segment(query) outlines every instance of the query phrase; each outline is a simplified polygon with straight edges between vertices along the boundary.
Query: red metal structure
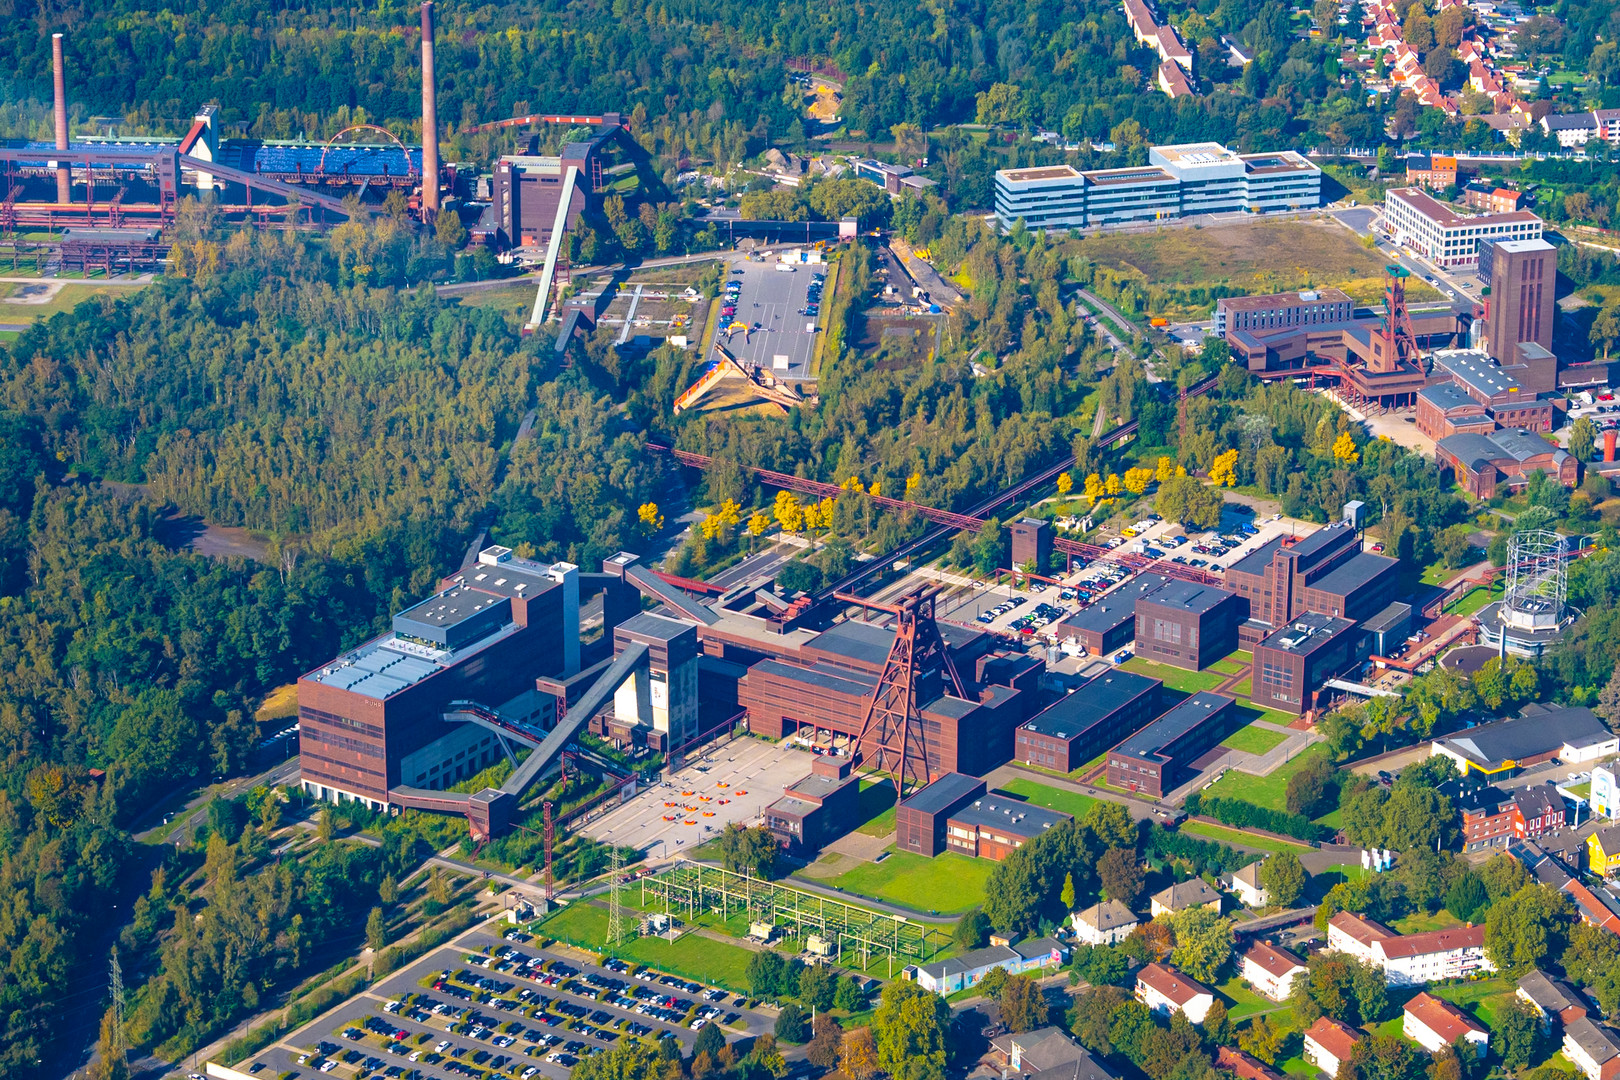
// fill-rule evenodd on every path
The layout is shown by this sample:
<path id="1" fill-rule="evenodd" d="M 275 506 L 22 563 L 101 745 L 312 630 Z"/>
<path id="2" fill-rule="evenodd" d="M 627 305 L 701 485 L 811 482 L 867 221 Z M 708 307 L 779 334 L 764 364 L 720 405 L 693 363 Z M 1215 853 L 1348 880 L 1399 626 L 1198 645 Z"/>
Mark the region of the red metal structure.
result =
<path id="1" fill-rule="evenodd" d="M 1385 267 L 1386 280 L 1385 287 L 1386 319 L 1384 329 L 1386 348 L 1382 357 L 1382 364 L 1375 369 L 1381 372 L 1391 372 L 1417 361 L 1420 355 L 1409 313 L 1405 293 L 1405 282 L 1410 273 L 1402 266 L 1390 264 Z"/>
<path id="2" fill-rule="evenodd" d="M 395 135 L 383 128 L 369 124 L 357 124 L 343 129 L 334 135 L 324 146 L 316 174 L 317 178 L 324 177 L 326 173 L 327 156 L 343 137 L 353 132 L 364 131 L 377 132 L 393 143 L 399 150 L 409 166 L 411 159 L 408 149 Z"/>
<path id="3" fill-rule="evenodd" d="M 931 783 L 932 777 L 927 754 L 924 724 L 919 707 L 916 686 L 918 671 L 940 664 L 951 681 L 956 696 L 967 696 L 935 623 L 935 591 L 919 591 L 902 598 L 898 606 L 890 609 L 897 617 L 896 635 L 853 748 L 854 764 L 861 764 L 869 749 L 876 752 L 876 769 L 894 773 L 898 798 L 904 798 L 908 781 L 915 788 Z"/>
<path id="4" fill-rule="evenodd" d="M 554 881 L 553 872 L 554 826 L 552 814 L 552 804 L 549 800 L 543 803 L 544 830 L 545 866 L 544 878 L 545 896 L 549 902 L 553 897 L 553 889 Z"/>

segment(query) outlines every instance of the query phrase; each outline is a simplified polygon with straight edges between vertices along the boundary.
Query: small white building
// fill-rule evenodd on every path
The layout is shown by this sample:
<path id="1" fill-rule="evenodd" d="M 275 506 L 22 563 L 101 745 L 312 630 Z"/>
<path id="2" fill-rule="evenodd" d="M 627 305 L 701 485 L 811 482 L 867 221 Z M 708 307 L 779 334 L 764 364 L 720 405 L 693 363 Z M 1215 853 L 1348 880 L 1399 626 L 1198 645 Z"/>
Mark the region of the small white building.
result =
<path id="1" fill-rule="evenodd" d="M 1195 1023 L 1201 1023 L 1214 1003 L 1213 992 L 1195 980 L 1163 964 L 1154 963 L 1144 966 L 1138 973 L 1135 997 L 1154 1012 L 1167 1015 L 1179 1012 Z"/>
<path id="2" fill-rule="evenodd" d="M 1343 1062 L 1349 1059 L 1355 1045 L 1361 1038 L 1360 1034 L 1346 1024 L 1323 1015 L 1317 1019 L 1304 1035 L 1303 1049 L 1306 1060 L 1331 1077 L 1336 1077 Z"/>
<path id="3" fill-rule="evenodd" d="M 1071 922 L 1078 939 L 1089 945 L 1115 945 L 1124 940 L 1140 923 L 1140 919 L 1119 901 L 1110 899 L 1073 913 L 1071 917 Z"/>
<path id="4" fill-rule="evenodd" d="M 1267 907 L 1270 903 L 1269 893 L 1261 883 L 1259 873 L 1262 862 L 1255 862 L 1239 869 L 1231 874 L 1231 889 L 1245 907 L 1257 909 Z"/>
<path id="5" fill-rule="evenodd" d="M 1241 957 L 1240 974 L 1259 994 L 1276 1001 L 1286 1000 L 1291 992 L 1295 976 L 1308 970 L 1302 960 L 1292 953 L 1263 941 L 1256 941 Z"/>
<path id="6" fill-rule="evenodd" d="M 1403 1015 L 1403 1033 L 1433 1054 L 1464 1041 L 1471 1043 L 1482 1057 L 1488 1044 L 1488 1031 L 1455 1006 L 1426 992 L 1421 992 L 1405 1005 Z"/>
<path id="7" fill-rule="evenodd" d="M 1221 894 L 1200 878 L 1194 878 L 1187 881 L 1174 884 L 1168 888 L 1152 896 L 1150 910 L 1152 917 L 1156 918 L 1196 907 L 1207 907 L 1219 914 L 1221 907 Z"/>
<path id="8" fill-rule="evenodd" d="M 1562 1045 L 1563 1052 L 1581 1071 L 1588 1080 L 1611 1080 L 1620 1074 L 1620 1033 L 1605 1025 L 1598 1024 L 1586 1017 L 1578 1017 L 1565 1024 Z"/>

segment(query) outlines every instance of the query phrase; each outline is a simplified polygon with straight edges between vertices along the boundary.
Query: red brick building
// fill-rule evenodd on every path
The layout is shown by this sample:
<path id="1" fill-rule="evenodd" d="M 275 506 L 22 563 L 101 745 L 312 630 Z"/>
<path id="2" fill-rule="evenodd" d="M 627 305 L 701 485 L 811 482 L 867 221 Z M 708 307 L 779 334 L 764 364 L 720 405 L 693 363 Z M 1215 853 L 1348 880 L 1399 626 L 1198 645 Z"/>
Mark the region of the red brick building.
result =
<path id="1" fill-rule="evenodd" d="M 1070 815 L 999 795 L 991 795 L 974 800 L 950 813 L 946 822 L 946 838 L 947 850 L 1000 862 L 1014 851 L 1052 827 L 1071 819 Z"/>
<path id="2" fill-rule="evenodd" d="M 1363 551 L 1356 528 L 1338 521 L 1290 543 L 1278 537 L 1226 570 L 1226 587 L 1248 601 L 1249 623 L 1240 628 L 1240 642 L 1250 647 L 1273 628 L 1279 628 L 1306 611 L 1358 621 L 1371 616 L 1387 605 L 1399 570 L 1398 560 Z"/>
<path id="3" fill-rule="evenodd" d="M 1455 156 L 1433 155 L 1424 155 L 1407 158 L 1407 183 L 1437 190 L 1444 190 L 1456 186 L 1458 175 L 1457 160 Z"/>
<path id="4" fill-rule="evenodd" d="M 1416 425 L 1419 431 L 1436 441 L 1460 433 L 1474 433 L 1487 434 L 1495 430 L 1497 425 L 1485 406 L 1452 382 L 1443 382 L 1424 388 L 1417 396 Z"/>
<path id="5" fill-rule="evenodd" d="M 902 850 L 933 857 L 946 850 L 946 823 L 951 814 L 985 795 L 986 785 L 983 780 L 957 773 L 949 773 L 933 781 L 900 803 L 897 808 L 896 845 Z"/>
<path id="6" fill-rule="evenodd" d="M 1579 478 L 1578 462 L 1573 455 L 1527 431 L 1506 429 L 1489 434 L 1460 433 L 1438 441 L 1435 456 L 1441 466 L 1452 470 L 1458 483 L 1476 499 L 1489 499 L 1500 485 L 1515 490 L 1527 484 L 1530 472 L 1541 471 L 1568 487 L 1575 487 Z"/>
<path id="7" fill-rule="evenodd" d="M 1063 773 L 1077 769 L 1149 722 L 1160 710 L 1162 681 L 1117 668 L 1090 681 L 1021 725 L 1015 733 L 1014 756 L 1018 761 Z"/>
<path id="8" fill-rule="evenodd" d="M 1566 822 L 1567 808 L 1562 797 L 1545 784 L 1516 791 L 1513 800 L 1513 827 L 1515 836 L 1522 839 L 1535 839 L 1547 832 L 1562 828 Z"/>

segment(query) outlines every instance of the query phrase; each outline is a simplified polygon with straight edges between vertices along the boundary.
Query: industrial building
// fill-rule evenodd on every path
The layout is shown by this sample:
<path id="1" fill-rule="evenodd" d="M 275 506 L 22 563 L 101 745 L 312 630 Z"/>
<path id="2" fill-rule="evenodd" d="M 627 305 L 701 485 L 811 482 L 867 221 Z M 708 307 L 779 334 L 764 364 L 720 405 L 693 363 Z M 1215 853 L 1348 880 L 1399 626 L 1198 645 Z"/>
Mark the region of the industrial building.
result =
<path id="1" fill-rule="evenodd" d="M 764 809 L 764 824 L 777 838 L 783 849 L 796 856 L 814 852 L 829 842 L 845 834 L 859 822 L 859 777 L 853 773 L 850 759 L 821 756 L 813 762 L 811 774 L 785 790 L 782 798 Z"/>
<path id="2" fill-rule="evenodd" d="M 1233 698 L 1200 690 L 1109 751 L 1107 762 L 1107 782 L 1114 787 L 1159 798 L 1175 788 L 1183 771 L 1193 760 L 1226 737 L 1241 720 Z"/>
<path id="3" fill-rule="evenodd" d="M 1003 228 L 1022 218 L 1028 228 L 1078 228 L 1178 218 L 1203 214 L 1243 212 L 1255 214 L 1318 207 L 1321 201 L 1321 169 L 1293 151 L 1241 155 L 1213 142 L 1151 147 L 1148 166 L 1087 171 L 1061 165 L 997 171 L 995 179 L 994 210 Z"/>
<path id="4" fill-rule="evenodd" d="M 998 943 L 948 959 L 918 966 L 913 979 L 923 989 L 945 995 L 976 985 L 993 969 L 1000 968 L 1011 974 L 1021 974 L 1064 963 L 1068 957 L 1068 949 L 1050 937 Z"/>
<path id="5" fill-rule="evenodd" d="M 1230 567 L 1225 574 L 1226 587 L 1248 602 L 1248 621 L 1238 628 L 1242 645 L 1250 646 L 1308 611 L 1358 622 L 1387 606 L 1399 572 L 1398 560 L 1362 550 L 1361 536 L 1353 525 L 1336 521 L 1298 540 L 1274 539 Z"/>
<path id="6" fill-rule="evenodd" d="M 1160 712 L 1162 681 L 1118 668 L 1097 677 L 1063 697 L 1019 727 L 1015 734 L 1015 756 L 1018 761 L 1059 772 L 1072 772 L 1144 726 Z"/>
<path id="7" fill-rule="evenodd" d="M 1224 657 L 1236 649 L 1238 641 L 1238 625 L 1244 617 L 1244 602 L 1235 594 L 1217 587 L 1170 579 L 1164 586 L 1138 598 L 1135 605 L 1136 625 L 1134 650 L 1137 656 L 1161 663 L 1196 671 Z"/>
<path id="8" fill-rule="evenodd" d="M 946 850 L 946 825 L 950 815 L 983 796 L 987 788 L 984 780 L 958 773 L 947 773 L 898 803 L 896 825 L 896 846 L 903 850 L 933 857 Z"/>
<path id="9" fill-rule="evenodd" d="M 961 806 L 946 816 L 946 849 L 961 854 L 999 861 L 1061 822 L 1071 820 L 1071 815 L 993 793 Z"/>
<path id="10" fill-rule="evenodd" d="M 1579 481 L 1579 464 L 1572 454 L 1527 430 L 1499 430 L 1488 433 L 1462 432 L 1442 438 L 1436 443 L 1436 458 L 1441 466 L 1450 469 L 1459 485 L 1476 499 L 1490 499 L 1500 486 L 1513 490 L 1526 486 L 1531 473 L 1542 472 L 1567 487 L 1573 488 Z"/>
<path id="11" fill-rule="evenodd" d="M 1054 624 L 1050 630 L 1056 637 L 1075 641 L 1088 653 L 1105 656 L 1131 642 L 1136 630 L 1136 601 L 1167 584 L 1171 579 L 1156 573 L 1140 573 L 1096 601 Z"/>
<path id="12" fill-rule="evenodd" d="M 1368 655 L 1366 635 L 1350 620 L 1308 611 L 1254 645 L 1251 701 L 1257 707 L 1298 714 L 1314 708 L 1315 695 L 1324 682 L 1343 673 Z"/>

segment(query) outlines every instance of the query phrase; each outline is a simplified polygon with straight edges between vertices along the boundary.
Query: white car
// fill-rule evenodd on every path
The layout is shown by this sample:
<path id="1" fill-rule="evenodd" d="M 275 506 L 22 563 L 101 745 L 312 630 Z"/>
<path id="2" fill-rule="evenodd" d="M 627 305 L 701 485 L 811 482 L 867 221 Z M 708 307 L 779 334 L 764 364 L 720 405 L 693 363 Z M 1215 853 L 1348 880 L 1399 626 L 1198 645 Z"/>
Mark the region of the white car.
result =
<path id="1" fill-rule="evenodd" d="M 444 1053 L 451 1045 L 450 1040 L 443 1040 L 434 1047 L 436 1053 Z"/>

